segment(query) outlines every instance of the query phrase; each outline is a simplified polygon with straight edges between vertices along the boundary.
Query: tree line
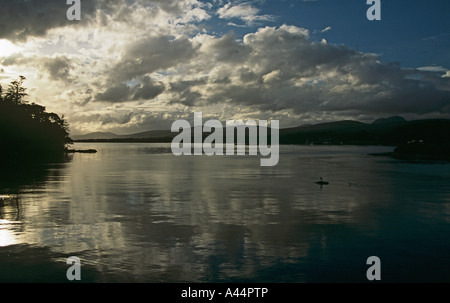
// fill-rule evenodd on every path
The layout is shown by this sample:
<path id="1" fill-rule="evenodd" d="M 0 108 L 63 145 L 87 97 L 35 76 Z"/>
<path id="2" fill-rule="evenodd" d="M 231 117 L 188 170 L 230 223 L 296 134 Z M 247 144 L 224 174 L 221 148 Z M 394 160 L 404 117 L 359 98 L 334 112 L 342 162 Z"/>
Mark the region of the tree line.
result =
<path id="1" fill-rule="evenodd" d="M 25 77 L 19 75 L 19 79 L 15 80 L 10 83 L 8 88 L 4 91 L 0 84 L 0 154 L 2 161 L 9 158 L 34 159 L 48 157 L 60 156 L 64 154 L 68 146 L 72 141 L 69 135 L 69 127 L 67 122 L 63 117 L 56 114 L 46 112 L 46 108 L 37 104 L 26 101 L 27 94 L 26 89 L 23 85 Z"/>

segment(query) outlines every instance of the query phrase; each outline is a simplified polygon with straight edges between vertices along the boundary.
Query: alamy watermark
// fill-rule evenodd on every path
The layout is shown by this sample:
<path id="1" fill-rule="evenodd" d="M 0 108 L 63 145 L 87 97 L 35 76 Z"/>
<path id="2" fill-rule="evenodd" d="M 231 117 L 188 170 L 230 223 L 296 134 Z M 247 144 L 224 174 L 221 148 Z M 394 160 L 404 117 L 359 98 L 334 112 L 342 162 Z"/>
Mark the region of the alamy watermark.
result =
<path id="1" fill-rule="evenodd" d="M 72 256 L 67 259 L 66 264 L 71 265 L 67 271 L 66 272 L 66 276 L 69 281 L 75 281 L 73 280 L 80 281 L 81 279 L 81 262 L 79 258 L 74 256 Z"/>
<path id="2" fill-rule="evenodd" d="M 381 20 L 381 0 L 367 0 L 367 5 L 371 5 L 371 6 L 367 11 L 366 15 L 368 20 L 371 21 L 377 20 L 377 21 Z"/>
<path id="3" fill-rule="evenodd" d="M 71 21 L 77 20 L 77 21 L 81 20 L 81 0 L 67 0 L 66 3 L 67 5 L 71 5 L 71 6 L 67 11 L 66 15 L 68 20 Z"/>
<path id="4" fill-rule="evenodd" d="M 172 132 L 182 132 L 173 138 L 171 145 L 172 153 L 177 156 L 184 155 L 206 155 L 210 156 L 215 155 L 246 155 L 246 150 L 248 146 L 248 155 L 255 155 L 259 154 L 264 157 L 260 161 L 260 166 L 276 166 L 279 160 L 279 120 L 272 120 L 269 127 L 267 120 L 259 120 L 259 124 L 254 120 L 248 120 L 245 122 L 242 120 L 227 120 L 225 126 L 225 134 L 224 128 L 221 122 L 217 120 L 208 120 L 203 124 L 202 112 L 194 112 L 194 127 L 186 120 L 178 120 L 173 123 L 171 129 Z M 210 135 L 203 140 L 204 131 L 211 132 L 213 128 L 214 130 Z M 268 129 L 270 129 L 270 146 L 268 143 Z M 195 142 L 192 144 L 192 137 Z M 194 133 L 192 135 L 192 128 Z"/>
<path id="5" fill-rule="evenodd" d="M 366 276 L 369 281 L 374 281 L 374 280 L 378 281 L 381 280 L 381 261 L 379 257 L 375 256 L 372 256 L 368 258 L 366 262 L 367 265 L 371 265 L 368 269 L 366 273 Z"/>

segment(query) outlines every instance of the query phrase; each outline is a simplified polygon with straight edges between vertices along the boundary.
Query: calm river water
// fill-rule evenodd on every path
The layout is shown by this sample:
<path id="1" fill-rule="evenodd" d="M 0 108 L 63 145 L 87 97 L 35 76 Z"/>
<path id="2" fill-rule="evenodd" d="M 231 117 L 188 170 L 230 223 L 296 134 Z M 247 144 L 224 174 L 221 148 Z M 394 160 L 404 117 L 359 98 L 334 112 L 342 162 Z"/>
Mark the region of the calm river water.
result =
<path id="1" fill-rule="evenodd" d="M 368 256 L 378 256 L 381 261 L 381 280 L 387 282 L 450 282 L 450 163 L 409 163 L 385 157 L 368 156 L 367 153 L 391 151 L 391 147 L 324 146 L 281 146 L 279 164 L 274 167 L 261 167 L 258 156 L 173 156 L 169 144 L 76 143 L 74 149 L 96 148 L 97 154 L 75 154 L 65 163 L 19 168 L 13 171 L 3 171 L 0 181 L 0 282 L 66 282 L 67 257 L 80 257 L 82 281 L 91 282 L 364 282 L 369 267 L 366 263 Z M 330 184 L 322 187 L 314 183 L 322 177 Z"/>

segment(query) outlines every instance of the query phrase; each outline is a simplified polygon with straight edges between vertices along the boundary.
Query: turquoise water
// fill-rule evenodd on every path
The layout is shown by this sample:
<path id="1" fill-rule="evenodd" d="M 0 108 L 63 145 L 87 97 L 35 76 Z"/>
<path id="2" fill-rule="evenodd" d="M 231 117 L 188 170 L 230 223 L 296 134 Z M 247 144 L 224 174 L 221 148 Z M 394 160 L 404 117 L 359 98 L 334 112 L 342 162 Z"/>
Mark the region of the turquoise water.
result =
<path id="1" fill-rule="evenodd" d="M 81 281 L 90 282 L 366 282 L 367 257 L 378 256 L 381 261 L 381 282 L 450 282 L 450 163 L 409 163 L 385 157 L 368 156 L 367 153 L 392 151 L 391 147 L 327 146 L 281 146 L 279 165 L 272 167 L 260 167 L 260 156 L 172 156 L 169 144 L 76 143 L 74 149 L 96 148 L 97 154 L 73 154 L 67 162 L 3 172 L 0 185 L 0 282 L 51 282 L 66 281 L 67 258 L 74 255 L 81 259 Z M 314 182 L 324 178 L 330 184 L 322 187 Z"/>

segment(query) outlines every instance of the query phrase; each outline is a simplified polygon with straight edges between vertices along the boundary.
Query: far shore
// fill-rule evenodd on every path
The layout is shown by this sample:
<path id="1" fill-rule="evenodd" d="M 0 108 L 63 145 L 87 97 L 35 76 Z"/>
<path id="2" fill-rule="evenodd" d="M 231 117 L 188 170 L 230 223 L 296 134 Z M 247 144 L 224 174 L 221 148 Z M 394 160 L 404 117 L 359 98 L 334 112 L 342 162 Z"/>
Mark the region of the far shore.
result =
<path id="1" fill-rule="evenodd" d="M 68 149 L 70 150 L 66 150 L 66 153 L 97 153 L 97 150 L 93 149 L 81 150 Z"/>

